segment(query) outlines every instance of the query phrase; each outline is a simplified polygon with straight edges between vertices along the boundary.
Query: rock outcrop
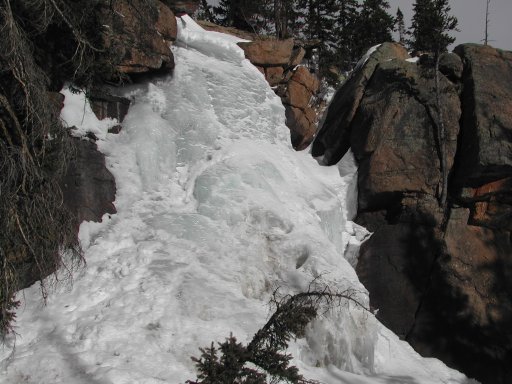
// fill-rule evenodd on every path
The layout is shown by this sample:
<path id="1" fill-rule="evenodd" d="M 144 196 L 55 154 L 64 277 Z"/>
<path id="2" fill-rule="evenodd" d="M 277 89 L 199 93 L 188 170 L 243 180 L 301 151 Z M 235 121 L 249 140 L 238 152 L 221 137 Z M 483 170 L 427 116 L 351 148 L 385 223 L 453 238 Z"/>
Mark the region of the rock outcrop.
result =
<path id="1" fill-rule="evenodd" d="M 62 182 L 62 187 L 64 198 L 64 204 L 75 214 L 77 229 L 82 221 L 89 221 L 102 222 L 102 216 L 106 213 L 112 214 L 117 212 L 113 203 L 115 199 L 116 187 L 114 177 L 106 167 L 104 155 L 98 151 L 95 143 L 90 140 L 75 139 L 76 154 L 70 163 L 68 171 Z"/>
<path id="2" fill-rule="evenodd" d="M 306 53 L 305 49 L 299 45 L 296 45 L 293 39 L 279 40 L 270 39 L 266 40 L 257 40 L 249 42 L 241 42 L 237 44 L 244 50 L 246 58 L 263 73 L 268 83 L 274 88 L 277 95 L 281 97 L 286 110 L 286 124 L 290 128 L 292 145 L 297 150 L 304 150 L 312 141 L 317 129 L 316 96 L 319 92 L 320 84 L 318 78 L 305 67 L 300 65 Z"/>
<path id="3" fill-rule="evenodd" d="M 278 66 L 287 66 L 289 63 L 294 45 L 293 39 L 279 40 L 269 39 L 267 40 L 259 40 L 248 42 L 241 42 L 237 44 L 244 50 L 246 58 L 252 63 L 257 66 L 267 67 Z"/>
<path id="4" fill-rule="evenodd" d="M 91 107 L 98 119 L 101 120 L 108 118 L 116 119 L 120 124 L 122 122 L 128 112 L 131 101 L 126 98 L 112 95 L 109 93 L 98 89 L 93 91 L 89 95 L 89 99 Z"/>
<path id="5" fill-rule="evenodd" d="M 479 185 L 483 179 L 489 181 L 501 179 L 512 174 L 512 87 L 512 52 L 498 50 L 491 47 L 467 44 L 459 46 L 454 50 L 464 61 L 463 87 L 462 100 L 464 108 L 463 121 L 464 131 L 461 136 L 460 162 L 465 165 L 458 168 L 456 176 L 460 184 L 470 184 Z"/>
<path id="6" fill-rule="evenodd" d="M 100 9 L 97 16 L 103 26 L 102 34 L 105 46 L 113 56 L 117 58 L 117 69 L 122 73 L 130 75 L 144 73 L 152 71 L 168 71 L 174 69 L 174 59 L 170 47 L 171 43 L 177 38 L 177 23 L 173 12 L 164 4 L 157 0 L 156 7 L 148 7 L 143 0 L 113 0 Z"/>
<path id="7" fill-rule="evenodd" d="M 323 162 L 327 165 L 336 164 L 347 151 L 350 147 L 350 138 L 352 130 L 351 124 L 360 102 L 363 96 L 366 85 L 370 79 L 377 65 L 381 62 L 394 59 L 403 59 L 410 58 L 405 48 L 398 44 L 384 43 L 371 56 L 367 58 L 346 82 L 343 86 L 343 91 L 337 92 L 330 104 L 329 109 L 330 113 L 327 113 L 321 130 L 319 131 L 312 148 L 312 154 L 314 157 L 323 156 Z"/>
<path id="8" fill-rule="evenodd" d="M 438 114 L 435 87 L 435 70 L 430 59 L 424 57 L 416 63 L 406 61 L 408 54 L 397 44 L 383 44 L 355 72 L 335 95 L 312 148 L 313 155 L 326 164 L 335 164 L 351 148 L 359 164 L 358 183 L 359 188 L 357 222 L 367 227 L 374 235 L 361 247 L 357 272 L 370 293 L 371 305 L 379 309 L 378 318 L 424 355 L 439 357 L 448 364 L 485 383 L 510 383 L 512 354 L 512 169 L 512 90 L 512 53 L 476 45 L 462 45 L 440 59 L 439 74 L 441 115 Z M 442 165 L 444 156 L 449 174 L 447 207 L 439 203 L 443 186 Z M 439 116 L 442 116 L 446 136 L 444 154 L 441 154 Z"/>

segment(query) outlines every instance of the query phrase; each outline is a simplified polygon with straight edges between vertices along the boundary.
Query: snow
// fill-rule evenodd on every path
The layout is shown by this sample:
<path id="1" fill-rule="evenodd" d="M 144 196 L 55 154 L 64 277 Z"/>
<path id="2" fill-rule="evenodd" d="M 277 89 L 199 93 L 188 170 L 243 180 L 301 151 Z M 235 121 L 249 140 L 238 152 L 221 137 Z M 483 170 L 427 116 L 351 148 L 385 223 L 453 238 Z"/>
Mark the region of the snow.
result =
<path id="1" fill-rule="evenodd" d="M 365 64 L 370 57 L 382 44 L 376 44 L 378 45 L 373 46 L 367 50 L 367 51 L 361 58 L 356 65 L 355 69 L 354 67 L 354 72 L 358 70 L 360 68 L 365 65 Z"/>
<path id="2" fill-rule="evenodd" d="M 79 234 L 88 265 L 76 275 L 73 284 L 58 283 L 43 307 L 37 284 L 18 294 L 23 303 L 18 313 L 17 337 L 0 350 L 1 383 L 67 384 L 182 383 L 196 376 L 191 356 L 197 356 L 200 348 L 233 334 L 244 343 L 268 320 L 268 301 L 273 290 L 279 287 L 282 293 L 297 293 L 305 290 L 313 279 L 334 289 L 353 289 L 362 303 L 368 305 L 367 293 L 354 272 L 358 248 L 368 232 L 350 221 L 356 205 L 355 163 L 349 154 L 337 167 L 321 167 L 306 151 L 295 153 L 289 143 L 289 133 L 284 123 L 284 108 L 256 68 L 245 60 L 233 37 L 203 30 L 186 15 L 179 20 L 178 42 L 173 48 L 177 64 L 173 76 L 124 88 L 121 93 L 133 100 L 120 135 L 106 133 L 114 121 L 97 121 L 83 97 L 65 90 L 66 101 L 62 116 L 78 135 L 94 132 L 118 187 L 115 204 L 119 213 L 104 216 L 102 223 L 83 222 Z M 346 303 L 312 322 L 305 337 L 289 346 L 295 363 L 306 377 L 326 383 L 468 383 L 464 376 L 434 359 L 423 359 L 371 315 L 354 304 Z"/>

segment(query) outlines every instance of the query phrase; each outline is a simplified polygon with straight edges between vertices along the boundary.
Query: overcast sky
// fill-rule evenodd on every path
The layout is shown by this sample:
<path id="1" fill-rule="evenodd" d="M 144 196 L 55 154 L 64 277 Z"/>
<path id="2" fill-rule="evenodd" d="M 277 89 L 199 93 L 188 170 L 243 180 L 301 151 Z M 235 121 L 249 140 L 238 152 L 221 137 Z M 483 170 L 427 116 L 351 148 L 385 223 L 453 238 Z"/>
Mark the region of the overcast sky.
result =
<path id="1" fill-rule="evenodd" d="M 453 34 L 457 39 L 454 45 L 467 42 L 481 43 L 484 37 L 486 0 L 450 0 L 453 15 L 457 17 L 459 23 L 458 28 L 460 31 Z M 512 50 L 512 0 L 491 0 L 490 7 L 489 44 L 495 47 L 510 50 Z M 410 27 L 410 19 L 412 15 L 412 6 L 415 0 L 388 0 L 391 6 L 391 13 L 395 16 L 398 5 L 403 12 L 405 17 L 409 22 L 406 26 Z"/>
<path id="2" fill-rule="evenodd" d="M 484 37 L 486 0 L 450 0 L 453 15 L 457 17 L 459 22 L 458 28 L 460 32 L 453 32 L 456 39 L 455 45 L 468 42 L 481 43 Z M 489 44 L 495 47 L 508 50 L 512 50 L 512 0 L 491 0 L 490 5 L 490 9 Z M 406 21 L 406 26 L 410 27 L 410 19 L 412 15 L 412 6 L 415 0 L 388 0 L 391 6 L 390 13 L 395 16 L 398 5 L 404 14 Z M 211 4 L 217 4 L 219 0 L 207 0 Z"/>

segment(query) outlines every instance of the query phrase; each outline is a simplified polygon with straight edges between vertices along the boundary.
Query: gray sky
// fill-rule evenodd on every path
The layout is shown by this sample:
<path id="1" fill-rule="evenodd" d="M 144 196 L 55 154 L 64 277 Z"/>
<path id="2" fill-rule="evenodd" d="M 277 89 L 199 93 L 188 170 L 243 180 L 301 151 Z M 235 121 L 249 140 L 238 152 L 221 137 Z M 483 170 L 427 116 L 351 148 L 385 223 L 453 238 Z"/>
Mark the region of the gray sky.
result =
<path id="1" fill-rule="evenodd" d="M 458 18 L 458 28 L 460 31 L 453 34 L 457 39 L 454 45 L 468 42 L 481 43 L 484 37 L 486 0 L 450 0 L 450 4 L 452 9 L 452 14 Z M 512 0 L 491 0 L 490 9 L 489 44 L 497 48 L 512 50 Z M 398 5 L 404 14 L 406 21 L 406 26 L 410 27 L 410 19 L 412 15 L 412 6 L 415 0 L 388 0 L 391 6 L 390 13 L 395 16 Z M 207 0 L 211 4 L 217 4 L 219 0 Z"/>
<path id="2" fill-rule="evenodd" d="M 460 31 L 453 34 L 457 39 L 454 45 L 468 42 L 481 43 L 484 37 L 486 0 L 450 0 L 450 5 L 452 9 L 451 14 L 458 18 L 458 28 Z M 512 50 L 512 0 L 491 0 L 490 7 L 489 44 L 497 48 Z M 410 19 L 412 15 L 412 6 L 415 0 L 388 0 L 391 6 L 390 12 L 394 17 L 398 5 L 403 12 L 405 20 L 408 28 L 410 25 Z"/>

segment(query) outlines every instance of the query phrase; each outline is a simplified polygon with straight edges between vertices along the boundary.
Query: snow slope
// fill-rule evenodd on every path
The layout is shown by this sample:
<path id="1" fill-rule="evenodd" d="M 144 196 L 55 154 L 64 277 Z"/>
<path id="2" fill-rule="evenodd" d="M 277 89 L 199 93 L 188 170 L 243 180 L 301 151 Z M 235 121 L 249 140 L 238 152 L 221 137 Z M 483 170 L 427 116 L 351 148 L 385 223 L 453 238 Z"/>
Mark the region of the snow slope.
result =
<path id="1" fill-rule="evenodd" d="M 0 351 L 0 383 L 67 384 L 183 383 L 196 377 L 191 357 L 213 340 L 221 341 L 231 333 L 245 343 L 268 318 L 268 300 L 275 287 L 291 294 L 305 290 L 313 279 L 337 289 L 354 289 L 364 304 L 369 300 L 353 269 L 355 250 L 365 231 L 346 219 L 353 211 L 355 166 L 349 156 L 337 167 L 321 167 L 305 152 L 297 153 L 290 147 L 288 130 L 284 124 L 284 109 L 258 70 L 245 60 L 233 37 L 204 31 L 186 16 L 178 20 L 180 31 L 174 52 L 177 64 L 174 75 L 143 85 L 127 87 L 122 92 L 134 101 L 119 135 L 106 134 L 115 121 L 98 122 L 82 96 L 65 91 L 66 99 L 62 117 L 71 125 L 77 125 L 76 136 L 92 130 L 99 138 L 98 145 L 117 181 L 116 215 L 105 215 L 102 223 L 83 223 L 79 232 L 88 265 L 76 275 L 73 284 L 58 284 L 43 307 L 37 285 L 22 292 L 17 325 L 18 337 Z M 305 339 L 297 340 L 289 349 L 304 376 L 328 383 L 468 383 L 464 376 L 434 359 L 423 359 L 382 325 L 370 313 L 348 303 L 312 323 Z"/>

